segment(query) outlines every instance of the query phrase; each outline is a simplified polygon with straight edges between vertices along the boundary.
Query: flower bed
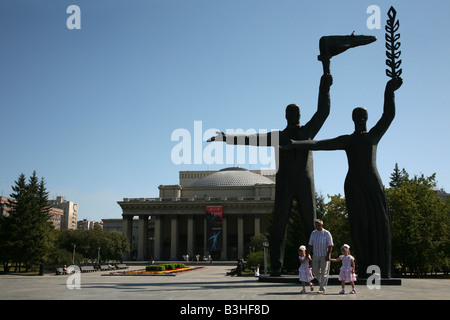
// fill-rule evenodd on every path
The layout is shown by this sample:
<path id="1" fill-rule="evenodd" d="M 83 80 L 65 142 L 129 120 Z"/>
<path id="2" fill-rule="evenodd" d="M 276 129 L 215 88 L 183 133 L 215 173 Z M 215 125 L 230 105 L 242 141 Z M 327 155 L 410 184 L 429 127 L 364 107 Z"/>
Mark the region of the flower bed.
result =
<path id="1" fill-rule="evenodd" d="M 145 275 L 148 274 L 171 274 L 184 272 L 199 269 L 204 267 L 189 267 L 183 266 L 185 267 L 179 267 L 164 269 L 162 268 L 158 270 L 149 270 L 149 267 L 144 270 L 129 271 L 128 273 L 139 274 Z"/>
<path id="2" fill-rule="evenodd" d="M 149 275 L 174 275 L 178 273 L 195 270 L 203 268 L 204 267 L 187 267 L 183 264 L 162 264 L 160 265 L 148 265 L 145 269 L 130 271 L 118 271 L 109 273 L 108 275 L 116 275 L 135 276 L 144 275 L 142 276 Z"/>

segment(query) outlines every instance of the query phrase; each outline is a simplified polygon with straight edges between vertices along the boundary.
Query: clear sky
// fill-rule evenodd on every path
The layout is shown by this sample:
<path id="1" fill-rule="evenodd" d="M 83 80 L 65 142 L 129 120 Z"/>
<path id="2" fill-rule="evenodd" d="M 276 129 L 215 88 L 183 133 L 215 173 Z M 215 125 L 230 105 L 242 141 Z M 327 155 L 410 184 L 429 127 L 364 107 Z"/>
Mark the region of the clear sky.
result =
<path id="1" fill-rule="evenodd" d="M 331 91 L 331 113 L 315 139 L 326 139 L 353 132 L 351 112 L 357 105 L 366 107 L 369 113 L 368 128 L 372 127 L 381 116 L 386 80 L 384 26 L 390 4 L 395 6 L 400 23 L 402 62 L 404 84 L 396 93 L 397 114 L 392 124 L 378 146 L 378 167 L 383 183 L 387 185 L 396 162 L 411 174 L 437 174 L 438 187 L 450 191 L 449 141 L 450 31 L 448 20 L 450 1 L 374 0 L 318 1 L 276 0 L 70 0 L 2 0 L 0 4 L 0 132 L 2 148 L 0 160 L 0 191 L 3 196 L 9 196 L 13 183 L 22 172 L 29 177 L 34 170 L 45 180 L 52 199 L 59 195 L 79 205 L 79 219 L 121 218 L 121 209 L 116 202 L 127 197 L 157 197 L 160 184 L 177 184 L 179 170 L 215 170 L 232 165 L 220 164 L 175 164 L 171 155 L 178 142 L 171 139 L 173 132 L 180 128 L 191 133 L 192 145 L 201 138 L 194 134 L 194 122 L 201 123 L 200 133 L 204 134 L 208 129 L 253 129 L 257 131 L 285 128 L 285 105 L 296 102 L 301 108 L 301 123 L 305 124 L 316 111 L 319 81 L 322 74 L 322 64 L 317 60 L 319 37 L 326 35 L 365 34 L 379 37 L 375 43 L 349 50 L 331 59 L 331 71 L 334 81 Z M 315 187 L 324 195 L 342 193 L 348 162 L 343 151 L 318 151 L 314 153 Z M 77 5 L 81 11 L 81 29 L 68 29 L 66 22 L 73 14 L 65 12 L 70 5 Z M 366 22 L 373 14 L 366 11 L 371 4 L 381 8 L 381 29 L 369 29 Z M 238 164 L 250 169 L 266 168 L 267 164 Z M 203 141 L 202 150 L 208 146 Z"/>

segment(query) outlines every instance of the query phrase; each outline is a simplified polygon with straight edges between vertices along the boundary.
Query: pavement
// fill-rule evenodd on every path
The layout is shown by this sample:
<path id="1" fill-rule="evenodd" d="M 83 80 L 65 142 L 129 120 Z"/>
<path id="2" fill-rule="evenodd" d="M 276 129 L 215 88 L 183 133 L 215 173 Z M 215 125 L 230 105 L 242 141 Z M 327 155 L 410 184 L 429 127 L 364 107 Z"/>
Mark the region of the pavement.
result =
<path id="1" fill-rule="evenodd" d="M 100 271 L 89 273 L 81 273 L 76 280 L 74 276 L 64 275 L 46 274 L 42 276 L 11 275 L 0 275 L 0 300 L 50 300 L 106 300 L 110 301 L 127 300 L 154 300 L 158 306 L 164 301 L 176 302 L 172 311 L 177 313 L 182 312 L 183 305 L 192 307 L 202 305 L 206 303 L 234 304 L 239 303 L 269 305 L 279 300 L 284 309 L 287 302 L 298 304 L 299 301 L 341 301 L 372 300 L 399 301 L 450 300 L 450 279 L 402 279 L 402 284 L 394 286 L 383 286 L 379 289 L 371 289 L 364 285 L 356 285 L 356 294 L 349 294 L 351 287 L 347 286 L 345 295 L 340 295 L 341 286 L 336 284 L 329 284 L 325 294 L 319 294 L 315 291 L 309 291 L 305 294 L 300 294 L 301 286 L 296 283 L 261 282 L 256 278 L 251 276 L 231 277 L 225 274 L 234 266 L 228 265 L 219 265 L 199 264 L 202 268 L 173 275 L 145 276 L 115 275 L 108 271 Z M 131 265 L 127 271 L 143 269 L 143 266 Z"/>

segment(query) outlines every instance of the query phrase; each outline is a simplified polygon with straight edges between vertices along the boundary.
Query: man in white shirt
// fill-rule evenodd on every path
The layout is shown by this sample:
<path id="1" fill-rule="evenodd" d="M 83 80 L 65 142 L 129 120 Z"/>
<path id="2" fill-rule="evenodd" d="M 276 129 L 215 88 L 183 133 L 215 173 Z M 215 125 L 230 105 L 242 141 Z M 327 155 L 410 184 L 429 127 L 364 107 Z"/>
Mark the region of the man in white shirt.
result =
<path id="1" fill-rule="evenodd" d="M 307 254 L 313 253 L 312 266 L 312 271 L 315 277 L 318 281 L 320 286 L 319 293 L 323 293 L 325 292 L 328 279 L 328 275 L 330 266 L 330 261 L 333 244 L 331 233 L 327 230 L 323 228 L 323 221 L 318 218 L 315 222 L 316 229 L 312 232 L 310 237 L 307 249 Z"/>

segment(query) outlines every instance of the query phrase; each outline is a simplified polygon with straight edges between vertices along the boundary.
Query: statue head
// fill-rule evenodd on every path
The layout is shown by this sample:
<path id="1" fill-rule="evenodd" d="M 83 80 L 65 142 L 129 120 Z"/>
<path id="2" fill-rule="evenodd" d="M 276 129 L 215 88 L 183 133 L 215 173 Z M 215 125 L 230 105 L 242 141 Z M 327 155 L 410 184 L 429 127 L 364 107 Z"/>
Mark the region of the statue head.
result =
<path id="1" fill-rule="evenodd" d="M 289 104 L 286 108 L 285 116 L 288 123 L 288 125 L 299 125 L 300 121 L 300 109 L 298 105 L 294 104 Z"/>
<path id="2" fill-rule="evenodd" d="M 352 114 L 352 118 L 355 124 L 355 130 L 358 131 L 366 131 L 366 125 L 368 117 L 368 113 L 366 108 L 360 107 L 358 107 L 353 110 Z"/>

